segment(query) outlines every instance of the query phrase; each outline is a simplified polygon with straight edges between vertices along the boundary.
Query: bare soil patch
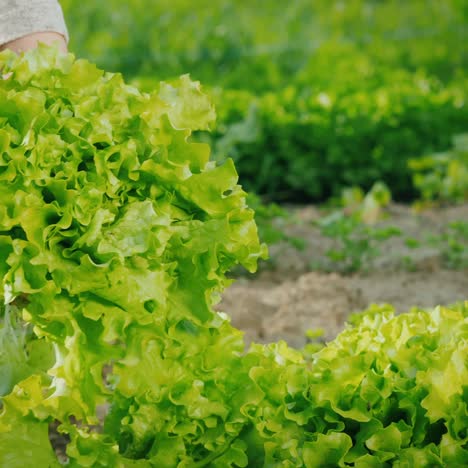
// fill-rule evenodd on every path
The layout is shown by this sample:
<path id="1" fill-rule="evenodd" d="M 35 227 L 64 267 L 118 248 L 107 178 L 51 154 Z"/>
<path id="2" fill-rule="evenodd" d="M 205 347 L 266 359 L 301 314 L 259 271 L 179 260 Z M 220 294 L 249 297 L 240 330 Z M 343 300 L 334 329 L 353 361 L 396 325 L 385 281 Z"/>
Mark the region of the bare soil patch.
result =
<path id="1" fill-rule="evenodd" d="M 311 265 L 326 261 L 325 253 L 332 241 L 322 237 L 312 222 L 321 215 L 315 207 L 293 208 L 295 221 L 283 227 L 290 234 L 304 239 L 306 244 L 304 251 L 298 251 L 285 243 L 276 245 L 270 248 L 271 261 L 267 267 L 263 266 L 258 274 L 250 277 L 242 276 L 224 293 L 223 300 L 218 308 L 230 314 L 234 325 L 246 332 L 247 341 L 268 342 L 284 339 L 292 346 L 299 347 L 306 343 L 305 333 L 308 329 L 324 328 L 326 340 L 332 339 L 342 329 L 349 314 L 366 308 L 372 303 L 391 303 L 400 314 L 412 307 L 430 307 L 449 304 L 468 299 L 468 271 L 446 269 L 440 245 L 436 247 L 424 244 L 428 237 L 440 235 L 451 221 L 468 220 L 468 205 L 435 209 L 416 214 L 409 207 L 394 205 L 389 209 L 389 217 L 382 223 L 400 228 L 403 234 L 382 244 L 380 253 L 368 267 L 367 271 L 348 275 L 315 271 L 310 271 Z M 421 240 L 421 247 L 415 250 L 408 247 L 404 239 L 409 237 Z M 412 258 L 411 272 L 403 259 Z"/>

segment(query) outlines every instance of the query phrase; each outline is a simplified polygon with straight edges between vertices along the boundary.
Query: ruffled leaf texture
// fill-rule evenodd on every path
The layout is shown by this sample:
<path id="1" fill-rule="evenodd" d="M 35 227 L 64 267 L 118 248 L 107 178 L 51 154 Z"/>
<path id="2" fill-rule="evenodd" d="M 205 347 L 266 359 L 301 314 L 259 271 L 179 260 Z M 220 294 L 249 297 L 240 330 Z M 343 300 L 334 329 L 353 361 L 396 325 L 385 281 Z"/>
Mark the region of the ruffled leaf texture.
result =
<path id="1" fill-rule="evenodd" d="M 253 271 L 258 259 L 265 256 L 265 247 L 259 244 L 252 211 L 247 207 L 232 161 L 219 166 L 210 161 L 210 147 L 191 140 L 191 132 L 210 129 L 216 113 L 198 85 L 185 76 L 147 94 L 125 84 L 119 74 L 104 73 L 89 62 L 43 47 L 19 57 L 9 52 L 0 53 L 0 67 L 7 79 L 0 81 L 0 270 L 3 291 L 0 336 L 0 467 L 59 466 L 65 462 L 72 467 L 187 467 L 460 466 L 467 460 L 467 304 L 452 309 L 416 310 L 396 317 L 386 308 L 364 316 L 309 360 L 282 342 L 264 346 L 255 344 L 245 353 L 242 333 L 231 326 L 227 315 L 212 310 L 222 291 L 230 283 L 225 274 L 238 263 Z M 66 456 L 51 441 L 51 426 L 56 427 L 66 445 Z"/>

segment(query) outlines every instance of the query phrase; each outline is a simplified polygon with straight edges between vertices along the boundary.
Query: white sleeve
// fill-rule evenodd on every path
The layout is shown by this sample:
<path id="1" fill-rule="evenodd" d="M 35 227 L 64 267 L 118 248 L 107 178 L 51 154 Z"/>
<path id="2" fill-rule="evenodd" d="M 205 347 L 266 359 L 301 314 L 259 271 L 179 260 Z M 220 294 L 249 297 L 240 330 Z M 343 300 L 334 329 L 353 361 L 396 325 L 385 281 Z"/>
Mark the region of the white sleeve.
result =
<path id="1" fill-rule="evenodd" d="M 64 36 L 68 43 L 68 33 L 61 8 L 57 0 L 0 0 L 0 45 L 7 43 L 33 33 L 44 32 L 56 32 Z"/>

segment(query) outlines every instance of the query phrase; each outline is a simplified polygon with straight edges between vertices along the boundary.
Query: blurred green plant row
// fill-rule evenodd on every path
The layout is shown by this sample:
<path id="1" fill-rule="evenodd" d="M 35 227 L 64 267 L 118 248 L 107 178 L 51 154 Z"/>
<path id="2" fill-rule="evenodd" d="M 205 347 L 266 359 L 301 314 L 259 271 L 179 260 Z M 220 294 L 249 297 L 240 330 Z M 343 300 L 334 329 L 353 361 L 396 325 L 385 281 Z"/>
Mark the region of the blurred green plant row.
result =
<path id="1" fill-rule="evenodd" d="M 408 162 L 422 155 L 450 148 L 452 135 L 468 129 L 468 108 L 465 104 L 465 91 L 468 87 L 468 81 L 464 79 L 449 85 L 444 85 L 422 73 L 416 75 L 400 70 L 388 70 L 386 74 L 372 69 L 369 80 L 354 75 L 354 83 L 333 83 L 325 91 L 312 87 L 291 86 L 275 93 L 271 92 L 258 97 L 248 94 L 244 91 L 222 90 L 215 94 L 215 102 L 219 117 L 217 129 L 208 136 L 217 158 L 221 160 L 227 156 L 233 158 L 246 188 L 278 201 L 322 201 L 339 194 L 344 187 L 356 185 L 368 190 L 377 179 L 391 186 L 393 196 L 398 200 L 410 200 L 417 197 L 417 187 L 413 184 Z"/>
<path id="2" fill-rule="evenodd" d="M 107 69 L 121 72 L 144 90 L 154 88 L 159 81 L 186 73 L 201 81 L 213 97 L 218 111 L 218 122 L 212 133 L 198 137 L 211 142 L 217 160 L 233 157 L 245 188 L 277 201 L 321 201 L 339 193 L 344 186 L 358 185 L 367 191 L 377 179 L 391 186 L 393 196 L 401 201 L 416 198 L 421 184 L 412 182 L 408 161 L 420 156 L 449 149 L 452 135 L 468 130 L 468 109 L 466 105 L 468 82 L 465 72 L 468 61 L 465 45 L 468 41 L 468 5 L 461 0 L 407 2 L 402 0 L 386 1 L 357 0 L 341 1 L 316 1 L 296 0 L 289 3 L 265 1 L 243 2 L 239 0 L 199 1 L 196 8 L 188 0 L 141 0 L 98 2 L 87 0 L 62 0 L 71 36 L 71 49 Z"/>

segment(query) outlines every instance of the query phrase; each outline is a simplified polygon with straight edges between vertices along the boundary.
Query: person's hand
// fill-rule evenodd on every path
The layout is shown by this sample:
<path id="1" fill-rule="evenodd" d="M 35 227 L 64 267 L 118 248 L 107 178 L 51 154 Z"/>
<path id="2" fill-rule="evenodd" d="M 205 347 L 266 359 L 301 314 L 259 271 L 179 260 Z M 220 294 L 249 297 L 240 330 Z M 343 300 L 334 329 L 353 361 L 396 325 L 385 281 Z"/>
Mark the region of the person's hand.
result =
<path id="1" fill-rule="evenodd" d="M 9 49 L 17 53 L 20 53 L 37 47 L 39 42 L 47 45 L 58 44 L 58 47 L 61 52 L 66 53 L 67 51 L 67 44 L 64 36 L 59 33 L 53 32 L 39 32 L 37 33 L 33 33 L 23 37 L 14 40 L 5 44 L 0 45 L 0 50 Z"/>

